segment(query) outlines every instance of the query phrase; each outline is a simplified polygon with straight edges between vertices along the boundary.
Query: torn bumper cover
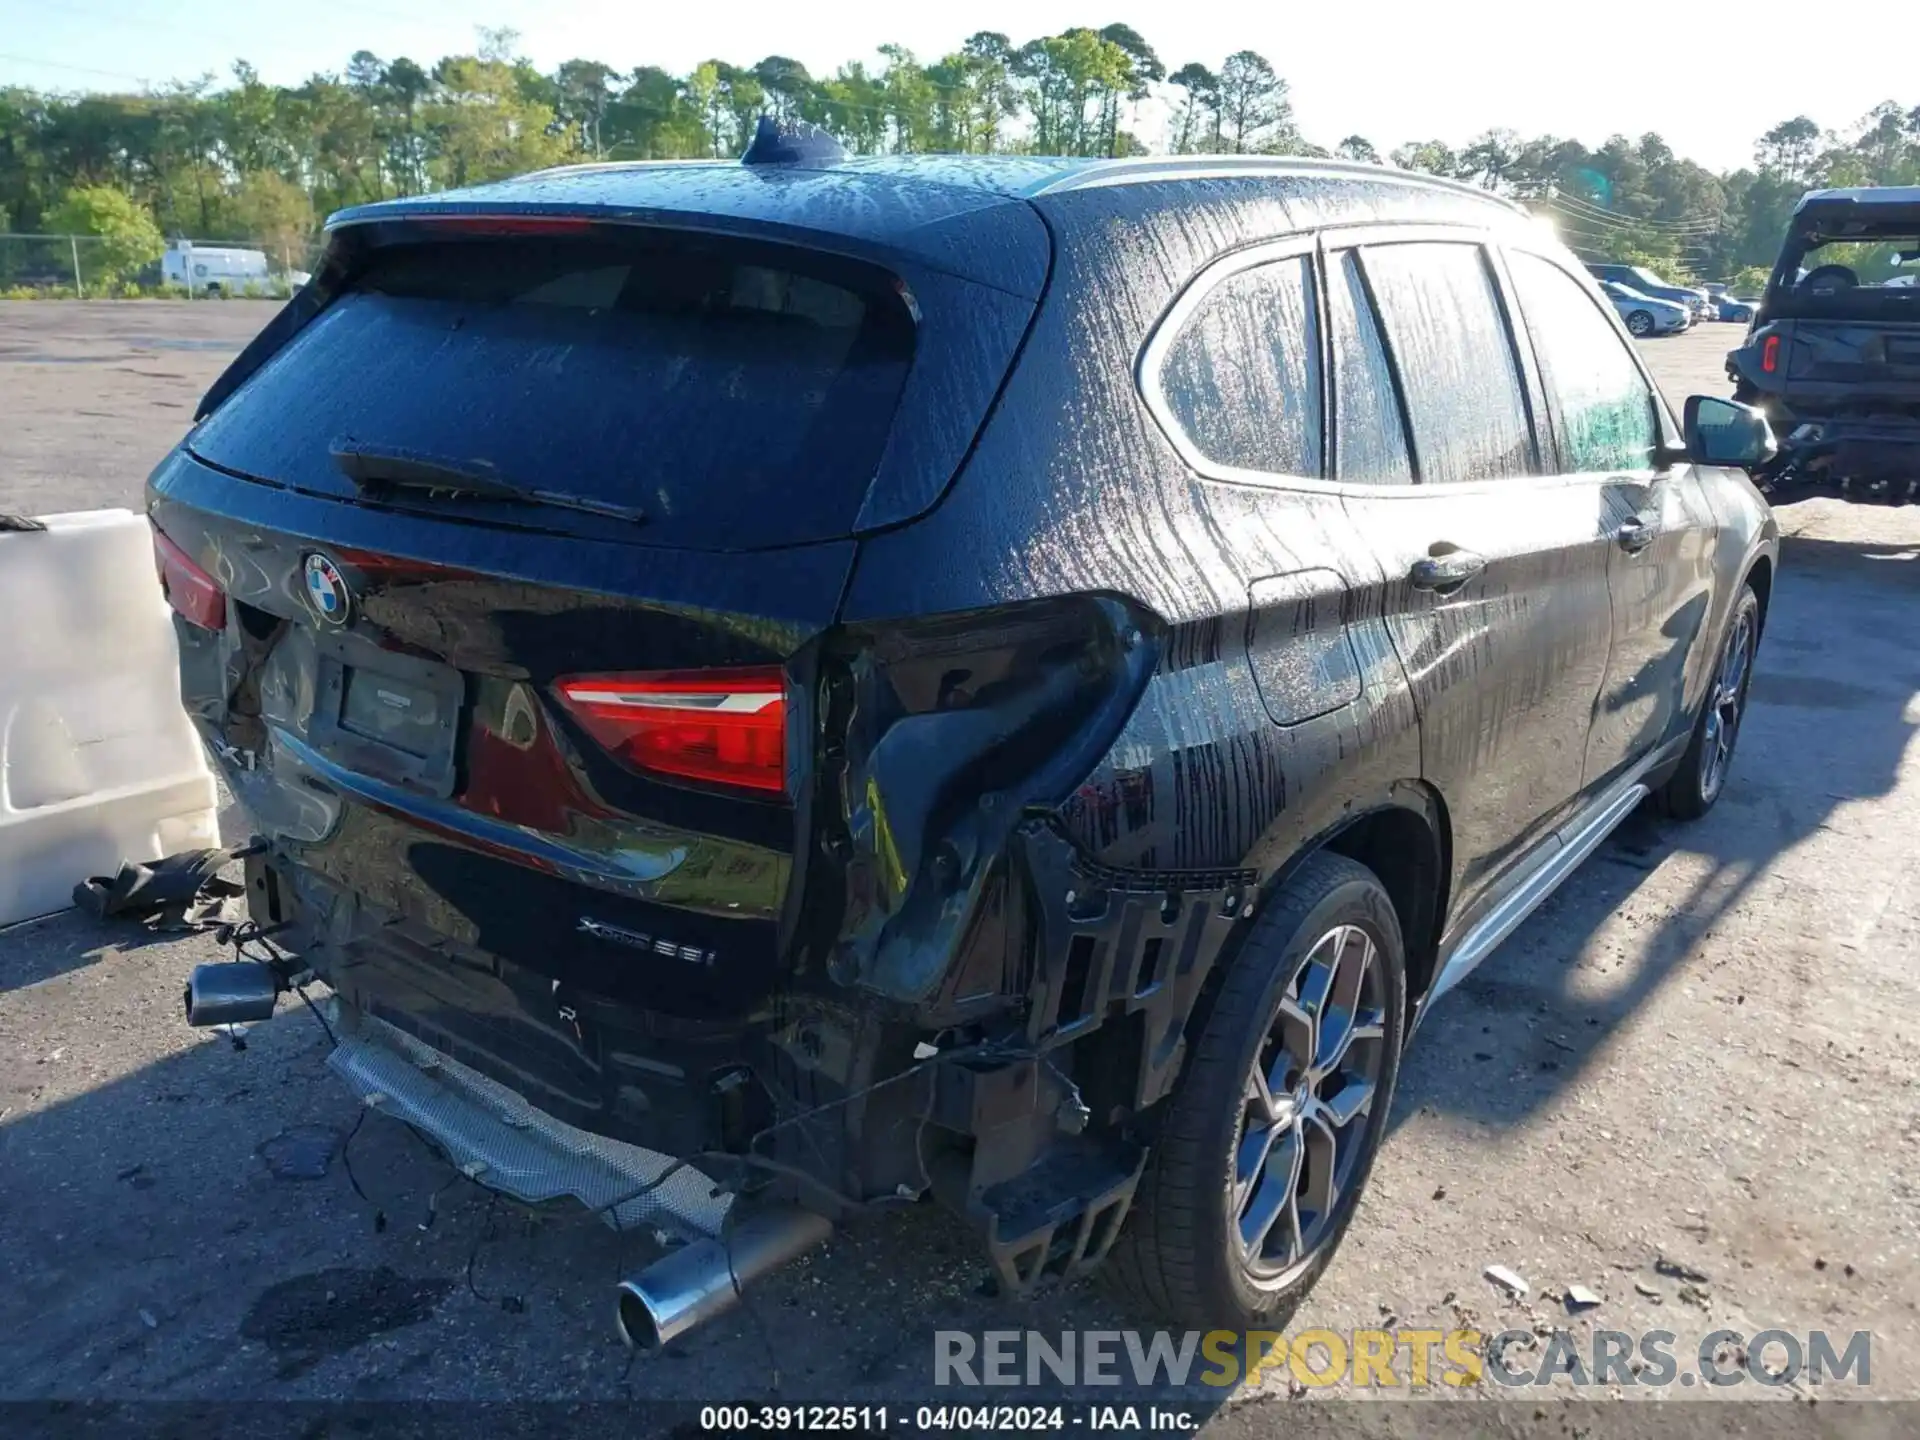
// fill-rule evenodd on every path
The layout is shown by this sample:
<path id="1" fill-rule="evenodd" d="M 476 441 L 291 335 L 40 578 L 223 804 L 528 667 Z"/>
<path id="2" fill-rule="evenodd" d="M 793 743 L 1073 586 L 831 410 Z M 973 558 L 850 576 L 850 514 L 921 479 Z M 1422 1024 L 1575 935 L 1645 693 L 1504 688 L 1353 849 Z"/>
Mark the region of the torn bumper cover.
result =
<path id="1" fill-rule="evenodd" d="M 1155 1107 L 1172 1089 L 1184 1061 L 1190 1020 L 1212 973 L 1253 906 L 1256 876 L 1250 871 L 1147 873 L 1091 864 L 1053 824 L 1035 820 L 1018 829 L 1010 846 L 1030 920 L 1024 928 L 1032 964 L 1025 977 L 1018 1058 L 999 1061 L 958 1058 L 940 1070 L 929 1117 L 949 1135 L 971 1139 L 954 1146 L 935 1178 L 945 1200 L 977 1226 L 1004 1290 L 1020 1294 L 1049 1271 L 1073 1277 L 1104 1260 L 1126 1218 L 1153 1138 Z"/>
<path id="2" fill-rule="evenodd" d="M 878 998 L 798 992 L 782 998 L 763 1024 L 741 1034 L 725 1074 L 766 1099 L 773 1119 L 744 1133 L 709 1130 L 665 1152 L 559 1119 L 512 1088 L 513 1072 L 486 1055 L 467 1063 L 338 995 L 328 1002 L 337 1045 L 328 1062 L 365 1105 L 416 1127 L 477 1183 L 534 1204 L 571 1196 L 618 1228 L 651 1227 L 688 1240 L 719 1234 L 743 1177 L 770 1168 L 792 1181 L 778 1191 L 838 1218 L 845 1209 L 932 1193 L 974 1227 L 1005 1291 L 1020 1294 L 1048 1273 L 1080 1274 L 1106 1257 L 1128 1212 L 1152 1140 L 1155 1111 L 1181 1072 L 1190 1018 L 1226 948 L 1253 908 L 1252 871 L 1144 873 L 1092 865 L 1050 820 L 1028 820 L 1008 843 L 998 1009 L 974 1021 L 948 1025 L 952 994 L 909 1012 Z M 323 972 L 349 996 L 360 994 L 358 947 L 316 946 Z M 740 1156 L 741 1167 L 719 1153 L 663 1174 L 710 1143 Z M 282 906 L 274 885 L 251 890 Z"/>

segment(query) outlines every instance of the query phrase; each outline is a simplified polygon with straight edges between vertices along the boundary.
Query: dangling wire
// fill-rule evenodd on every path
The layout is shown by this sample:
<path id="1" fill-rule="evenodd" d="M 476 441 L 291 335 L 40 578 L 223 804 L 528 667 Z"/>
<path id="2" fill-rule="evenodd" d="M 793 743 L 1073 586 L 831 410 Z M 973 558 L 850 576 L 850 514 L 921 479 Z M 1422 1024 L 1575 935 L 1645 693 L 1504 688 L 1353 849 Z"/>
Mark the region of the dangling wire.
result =
<path id="1" fill-rule="evenodd" d="M 488 1203 L 482 1217 L 482 1223 L 468 1254 L 465 1267 L 465 1280 L 470 1293 L 475 1299 L 488 1304 L 495 1303 L 494 1299 L 482 1294 L 475 1281 L 475 1269 L 480 1248 L 495 1237 L 494 1220 L 499 1199 L 499 1192 L 489 1192 Z"/>
<path id="2" fill-rule="evenodd" d="M 383 1233 L 387 1225 L 387 1218 L 383 1208 L 374 1203 L 359 1181 L 351 1162 L 351 1147 L 363 1124 L 369 1108 L 364 1099 L 342 1144 L 340 1152 L 342 1165 L 352 1190 L 362 1203 L 373 1211 L 373 1225 L 375 1233 Z M 326 1034 L 331 1045 L 338 1049 L 339 1041 L 332 1027 L 319 1007 L 313 1002 L 304 985 L 296 984 L 292 988 Z"/>
<path id="3" fill-rule="evenodd" d="M 766 1354 L 770 1381 L 769 1389 L 777 1393 L 780 1388 L 780 1373 L 778 1359 L 771 1341 L 771 1335 L 758 1306 L 757 1299 L 746 1290 L 739 1277 L 734 1265 L 732 1244 L 734 1219 L 738 1207 L 729 1206 L 722 1220 L 720 1240 L 727 1263 L 729 1277 L 734 1293 L 753 1322 Z"/>
<path id="4" fill-rule="evenodd" d="M 742 1151 L 698 1151 L 673 1160 L 650 1180 L 593 1209 L 610 1220 L 617 1234 L 627 1234 L 620 1211 L 653 1193 L 697 1161 L 708 1160 L 746 1167 L 791 1180 L 831 1197 L 849 1213 L 860 1214 L 908 1199 L 919 1200 L 934 1188 L 923 1142 L 939 1096 L 935 1067 L 963 1059 L 1036 1060 L 1066 1087 L 1072 1102 L 1084 1113 L 1079 1087 L 1044 1052 L 1022 1045 L 988 1041 L 935 1052 L 903 1069 L 839 1097 L 776 1120 L 751 1135 Z M 768 1137 L 811 1121 L 924 1073 L 929 1082 L 912 1141 L 921 1190 L 865 1200 L 842 1192 L 821 1175 L 763 1153 L 759 1147 Z M 465 1264 L 466 1283 L 474 1299 L 518 1313 L 525 1301 L 511 1294 L 489 1297 L 479 1290 L 474 1274 L 480 1249 L 496 1237 L 497 1207 L 504 1194 L 476 1174 L 455 1166 L 455 1173 L 429 1196 L 427 1218 L 419 1228 L 430 1229 L 436 1219 L 438 1198 L 463 1178 L 488 1193 L 488 1204 Z M 730 1284 L 752 1321 L 766 1354 L 771 1390 L 779 1391 L 782 1376 L 770 1329 L 754 1295 L 742 1284 L 734 1261 L 733 1244 L 738 1205 L 730 1202 L 722 1218 L 718 1237 L 726 1259 Z M 230 940 L 237 952 L 260 963 L 280 965 L 267 934 L 249 921 L 235 928 Z M 363 1102 L 341 1149 L 342 1164 L 355 1195 L 374 1211 L 375 1232 L 386 1229 L 385 1211 L 374 1205 L 353 1171 L 349 1152 L 371 1106 Z M 331 1024 L 300 982 L 292 987 L 337 1049 L 340 1042 Z M 411 1123 L 402 1120 L 438 1159 L 452 1161 Z M 802 1130 L 825 1170 L 827 1162 L 810 1130 Z M 625 1384 L 639 1353 L 631 1350 L 621 1378 Z M 264 961 L 249 951 L 256 944 L 267 948 Z M 735 1184 L 736 1198 L 752 1192 Z"/>

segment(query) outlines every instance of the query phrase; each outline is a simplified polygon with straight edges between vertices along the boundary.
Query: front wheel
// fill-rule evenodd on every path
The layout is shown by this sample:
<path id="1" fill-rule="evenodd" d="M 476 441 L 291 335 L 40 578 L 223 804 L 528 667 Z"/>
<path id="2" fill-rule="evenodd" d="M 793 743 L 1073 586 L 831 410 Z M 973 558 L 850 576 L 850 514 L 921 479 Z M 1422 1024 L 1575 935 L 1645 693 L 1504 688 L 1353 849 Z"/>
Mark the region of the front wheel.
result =
<path id="1" fill-rule="evenodd" d="M 1676 772 L 1656 794 L 1658 809 L 1675 819 L 1698 819 L 1710 810 L 1724 789 L 1747 703 L 1759 633 L 1758 598 L 1750 585 L 1743 585 L 1727 627 L 1726 634 L 1689 747 Z"/>
<path id="2" fill-rule="evenodd" d="M 1245 1328 L 1279 1324 L 1315 1282 L 1335 1252 L 1350 1222 L 1384 1133 L 1398 1072 L 1406 1002 L 1405 948 L 1392 902 L 1371 870 L 1343 857 L 1323 852 L 1310 858 L 1268 903 L 1227 971 L 1166 1114 L 1125 1230 L 1103 1271 L 1124 1301 L 1170 1322 L 1194 1328 Z"/>
<path id="3" fill-rule="evenodd" d="M 1627 316 L 1626 325 L 1630 333 L 1638 338 L 1643 338 L 1651 334 L 1654 328 L 1654 319 L 1650 313 L 1643 310 L 1634 310 Z"/>

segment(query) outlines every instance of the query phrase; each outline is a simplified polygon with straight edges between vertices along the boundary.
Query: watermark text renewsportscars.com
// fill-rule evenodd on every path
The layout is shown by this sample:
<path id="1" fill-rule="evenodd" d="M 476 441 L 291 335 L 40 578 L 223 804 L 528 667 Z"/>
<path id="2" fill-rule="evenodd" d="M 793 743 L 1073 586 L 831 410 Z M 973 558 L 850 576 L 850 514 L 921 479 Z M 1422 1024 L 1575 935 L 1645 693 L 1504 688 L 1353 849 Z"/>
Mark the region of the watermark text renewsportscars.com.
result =
<path id="1" fill-rule="evenodd" d="M 1843 1382 L 1862 1389 L 1871 1385 L 1871 1333 L 1766 1329 L 1750 1334 L 1724 1328 L 1684 1338 L 1671 1331 L 1594 1330 L 1589 1334 L 1401 1328 L 1280 1332 L 1091 1330 L 1047 1333 L 1033 1331 L 935 1332 L 932 1376 L 937 1386 L 1184 1386 L 1195 1383 L 1223 1388 L 1278 1379 L 1318 1389 L 1342 1383 L 1361 1389 L 1553 1385 L 1723 1389 L 1740 1385 L 1781 1386 Z"/>

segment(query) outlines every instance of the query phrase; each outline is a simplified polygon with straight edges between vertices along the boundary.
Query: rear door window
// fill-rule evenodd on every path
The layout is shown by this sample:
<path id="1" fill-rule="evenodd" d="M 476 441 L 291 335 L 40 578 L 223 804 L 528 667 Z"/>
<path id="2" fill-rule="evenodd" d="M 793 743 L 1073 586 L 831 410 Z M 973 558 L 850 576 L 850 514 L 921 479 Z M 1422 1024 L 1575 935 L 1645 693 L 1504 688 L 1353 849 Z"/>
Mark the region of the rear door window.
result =
<path id="1" fill-rule="evenodd" d="M 1552 409 L 1557 417 L 1563 468 L 1570 472 L 1648 470 L 1659 438 L 1653 394 L 1626 345 L 1581 285 L 1545 258 L 1517 251 L 1509 253 L 1509 267 Z"/>
<path id="2" fill-rule="evenodd" d="M 1468 482 L 1534 474 L 1535 452 L 1517 362 L 1492 279 L 1478 244 L 1433 242 L 1378 245 L 1363 250 L 1363 262 L 1405 395 L 1421 483 Z"/>
<path id="3" fill-rule="evenodd" d="M 508 483 L 641 509 L 646 543 L 708 549 L 753 548 L 841 536 L 851 529 L 888 437 L 915 344 L 912 316 L 890 278 L 859 264 L 800 250 L 638 230 L 626 235 L 539 236 L 404 243 L 376 251 L 353 284 L 193 433 L 194 452 L 237 472 L 324 493 L 355 494 L 329 455 L 340 441 L 486 469 Z M 504 523 L 546 523 L 550 517 L 523 506 L 489 512 Z"/>
<path id="4" fill-rule="evenodd" d="M 1219 282 L 1206 293 L 1163 354 L 1158 381 L 1171 422 L 1203 461 L 1214 467 L 1276 475 L 1319 477 L 1322 472 L 1322 400 L 1319 340 L 1308 257 L 1292 257 L 1265 263 Z"/>
<path id="5" fill-rule="evenodd" d="M 1334 375 L 1334 450 L 1336 478 L 1344 482 L 1378 484 L 1411 484 L 1413 475 L 1403 416 L 1374 310 L 1353 252 L 1332 256 L 1328 304 Z"/>

